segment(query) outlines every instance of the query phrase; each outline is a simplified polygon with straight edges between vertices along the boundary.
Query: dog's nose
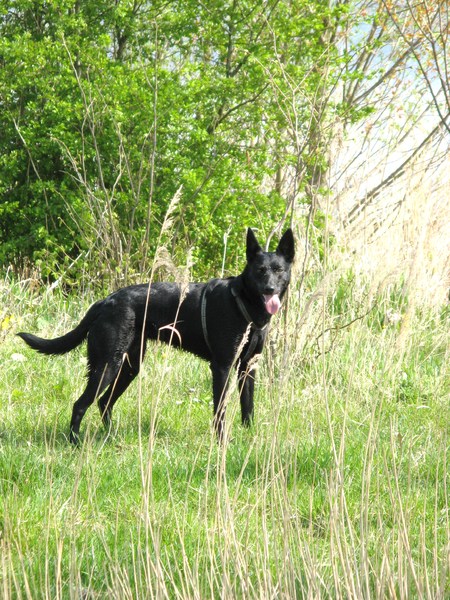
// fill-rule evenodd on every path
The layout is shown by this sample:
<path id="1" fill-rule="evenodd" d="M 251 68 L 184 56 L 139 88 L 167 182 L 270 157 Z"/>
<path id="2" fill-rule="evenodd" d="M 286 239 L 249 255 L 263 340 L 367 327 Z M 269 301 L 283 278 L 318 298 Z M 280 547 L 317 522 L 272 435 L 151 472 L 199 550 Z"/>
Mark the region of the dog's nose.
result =
<path id="1" fill-rule="evenodd" d="M 266 286 L 264 290 L 264 293 L 268 295 L 272 295 L 274 293 L 275 289 L 274 287 L 270 286 Z"/>

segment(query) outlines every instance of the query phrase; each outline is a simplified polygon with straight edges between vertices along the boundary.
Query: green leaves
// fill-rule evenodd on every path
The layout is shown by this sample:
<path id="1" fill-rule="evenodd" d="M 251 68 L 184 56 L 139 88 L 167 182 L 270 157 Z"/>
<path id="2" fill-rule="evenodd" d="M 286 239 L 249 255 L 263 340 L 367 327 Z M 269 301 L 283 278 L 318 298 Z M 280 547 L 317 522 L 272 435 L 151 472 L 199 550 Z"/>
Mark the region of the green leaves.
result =
<path id="1" fill-rule="evenodd" d="M 221 264 L 222 236 L 231 227 L 228 245 L 230 265 L 234 265 L 242 250 L 242 232 L 250 223 L 267 233 L 285 212 L 292 191 L 281 185 L 282 175 L 302 162 L 302 186 L 326 168 L 325 143 L 318 134 L 325 117 L 315 104 L 331 79 L 329 57 L 334 55 L 332 46 L 324 53 L 324 33 L 337 17 L 327 3 L 302 0 L 256 3 L 248 1 L 202 4 L 192 0 L 169 3 L 58 0 L 51 3 L 7 0 L 0 24 L 0 104 L 0 203 L 10 206 L 2 211 L 3 221 L 0 231 L 0 263 L 17 265 L 47 255 L 49 264 L 57 264 L 88 250 L 93 270 L 108 263 L 115 274 L 131 256 L 136 268 L 154 253 L 161 223 L 170 200 L 182 184 L 183 192 L 173 244 L 183 256 L 191 246 L 198 257 L 197 276 L 207 276 Z"/>

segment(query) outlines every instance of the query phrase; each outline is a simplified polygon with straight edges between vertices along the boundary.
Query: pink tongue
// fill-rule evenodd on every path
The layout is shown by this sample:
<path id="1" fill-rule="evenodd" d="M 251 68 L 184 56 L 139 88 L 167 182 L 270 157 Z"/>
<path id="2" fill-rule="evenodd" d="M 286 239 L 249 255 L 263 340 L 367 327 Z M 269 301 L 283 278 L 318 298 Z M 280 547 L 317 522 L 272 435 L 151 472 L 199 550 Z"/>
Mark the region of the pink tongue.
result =
<path id="1" fill-rule="evenodd" d="M 272 315 L 276 314 L 280 308 L 281 306 L 281 302 L 278 295 L 274 294 L 275 295 L 264 295 L 265 306 L 268 313 Z"/>

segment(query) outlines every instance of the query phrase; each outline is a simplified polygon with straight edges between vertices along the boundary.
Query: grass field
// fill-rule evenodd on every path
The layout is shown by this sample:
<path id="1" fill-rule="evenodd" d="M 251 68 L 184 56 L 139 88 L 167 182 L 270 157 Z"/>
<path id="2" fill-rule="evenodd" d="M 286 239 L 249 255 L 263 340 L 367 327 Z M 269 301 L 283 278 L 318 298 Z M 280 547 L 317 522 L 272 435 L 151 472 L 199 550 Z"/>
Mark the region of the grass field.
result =
<path id="1" fill-rule="evenodd" d="M 258 376 L 255 425 L 249 432 L 240 427 L 236 389 L 230 389 L 228 412 L 229 437 L 220 448 L 211 432 L 210 378 L 208 364 L 166 347 L 150 346 L 141 377 L 115 406 L 113 430 L 107 436 L 95 406 L 90 409 L 82 425 L 83 443 L 79 450 L 69 446 L 66 438 L 72 405 L 84 384 L 85 348 L 57 358 L 39 356 L 13 335 L 20 329 L 51 337 L 72 328 L 93 298 L 65 298 L 54 292 L 32 293 L 9 281 L 1 286 L 0 405 L 0 597 L 5 598 L 91 599 L 164 598 L 172 599 L 417 598 L 450 598 L 448 464 L 450 410 L 449 379 L 448 309 L 413 309 L 392 288 L 373 296 L 362 283 L 358 289 L 349 277 L 330 287 L 330 293 L 314 294 L 292 288 L 287 316 L 277 316 Z M 399 323 L 386 315 L 401 315 Z"/>

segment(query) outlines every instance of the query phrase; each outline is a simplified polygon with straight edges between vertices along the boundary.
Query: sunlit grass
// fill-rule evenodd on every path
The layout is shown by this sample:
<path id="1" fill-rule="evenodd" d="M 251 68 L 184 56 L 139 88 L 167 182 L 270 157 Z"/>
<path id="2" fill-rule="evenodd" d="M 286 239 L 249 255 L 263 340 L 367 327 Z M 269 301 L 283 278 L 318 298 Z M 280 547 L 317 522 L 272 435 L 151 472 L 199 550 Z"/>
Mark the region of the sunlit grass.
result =
<path id="1" fill-rule="evenodd" d="M 88 299 L 21 295 L 10 287 L 4 306 L 11 323 L 3 329 L 0 350 L 0 501 L 1 595 L 6 598 L 392 598 L 446 598 L 449 594 L 449 537 L 448 464 L 449 382 L 448 315 L 417 310 L 399 347 L 401 324 L 384 324 L 370 315 L 341 330 L 321 348 L 315 343 L 300 344 L 301 332 L 295 327 L 303 308 L 292 294 L 287 324 L 279 318 L 257 377 L 255 426 L 250 430 L 241 429 L 236 390 L 231 391 L 228 410 L 229 438 L 221 448 L 211 432 L 211 385 L 208 365 L 184 353 L 154 345 L 150 347 L 141 377 L 116 404 L 111 432 L 104 432 L 96 406 L 90 408 L 82 425 L 83 446 L 75 450 L 66 442 L 72 404 L 84 385 L 84 347 L 62 357 L 41 357 L 12 334 L 20 328 L 51 336 L 72 327 L 89 304 Z M 335 325 L 338 318 L 335 305 L 326 305 L 326 318 Z M 377 304 L 382 312 L 390 301 L 383 296 Z M 306 329 L 315 321 L 316 313 L 309 312 Z"/>

